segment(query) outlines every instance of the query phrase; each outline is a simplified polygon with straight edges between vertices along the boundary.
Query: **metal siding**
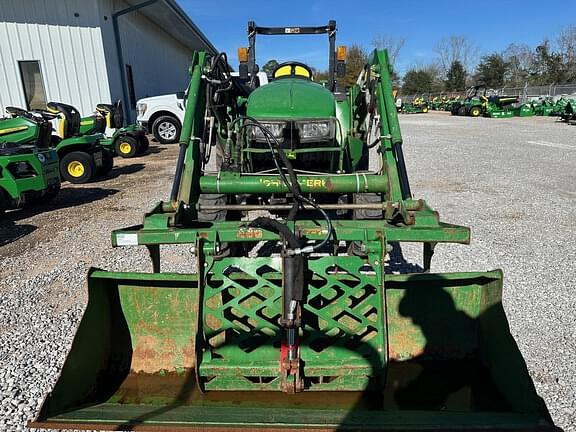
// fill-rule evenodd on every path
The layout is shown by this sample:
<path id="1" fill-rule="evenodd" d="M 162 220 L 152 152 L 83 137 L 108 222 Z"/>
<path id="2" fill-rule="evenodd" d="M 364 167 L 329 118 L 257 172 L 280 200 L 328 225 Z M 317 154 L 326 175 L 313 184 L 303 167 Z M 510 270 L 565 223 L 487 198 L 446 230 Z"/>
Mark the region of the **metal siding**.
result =
<path id="1" fill-rule="evenodd" d="M 24 107 L 25 101 L 18 65 L 19 60 L 40 60 L 47 100 L 54 100 L 70 104 L 76 107 L 84 114 L 92 113 L 97 103 L 111 101 L 100 24 L 100 12 L 98 2 L 92 1 L 64 0 L 2 0 L 0 11 L 0 99 L 0 109 L 4 112 L 6 106 L 12 105 Z M 73 13 L 78 13 L 80 17 L 75 17 Z"/>
<path id="2" fill-rule="evenodd" d="M 185 89 L 189 80 L 188 70 L 192 55 L 192 50 L 184 46 L 158 26 L 138 12 L 134 12 L 120 17 L 119 22 L 120 36 L 125 63 L 132 66 L 136 98 L 174 93 Z M 105 0 L 105 2 L 113 5 L 115 11 L 128 7 L 127 3 L 119 1 Z M 111 89 L 116 98 L 122 98 L 122 91 L 120 86 L 116 89 Z M 106 24 L 112 33 L 112 19 Z M 114 64 L 117 65 L 116 57 Z"/>

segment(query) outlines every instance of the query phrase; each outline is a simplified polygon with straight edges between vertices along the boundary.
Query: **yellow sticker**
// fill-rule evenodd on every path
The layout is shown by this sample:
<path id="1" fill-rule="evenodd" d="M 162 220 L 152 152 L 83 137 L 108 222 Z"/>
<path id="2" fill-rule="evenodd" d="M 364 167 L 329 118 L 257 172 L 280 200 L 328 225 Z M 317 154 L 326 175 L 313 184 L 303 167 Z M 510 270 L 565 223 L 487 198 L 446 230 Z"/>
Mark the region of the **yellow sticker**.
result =
<path id="1" fill-rule="evenodd" d="M 237 238 L 244 239 L 260 239 L 263 237 L 263 233 L 261 229 L 247 228 L 240 228 L 237 232 Z"/>

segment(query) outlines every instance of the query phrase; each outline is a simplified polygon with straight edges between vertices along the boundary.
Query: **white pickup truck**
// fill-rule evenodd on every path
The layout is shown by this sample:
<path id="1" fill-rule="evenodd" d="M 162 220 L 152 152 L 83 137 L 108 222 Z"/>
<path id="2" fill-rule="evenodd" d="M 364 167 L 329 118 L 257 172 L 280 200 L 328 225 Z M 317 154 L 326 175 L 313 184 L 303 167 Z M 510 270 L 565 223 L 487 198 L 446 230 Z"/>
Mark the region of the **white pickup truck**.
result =
<path id="1" fill-rule="evenodd" d="M 137 101 L 137 122 L 143 127 L 155 136 L 158 141 L 165 144 L 174 143 L 178 141 L 180 134 L 185 112 L 184 100 L 185 92 L 177 92 L 179 93 L 143 98 Z M 266 73 L 260 72 L 257 74 L 259 86 L 267 84 L 268 80 Z M 238 72 L 232 72 L 232 76 L 238 76 Z"/>

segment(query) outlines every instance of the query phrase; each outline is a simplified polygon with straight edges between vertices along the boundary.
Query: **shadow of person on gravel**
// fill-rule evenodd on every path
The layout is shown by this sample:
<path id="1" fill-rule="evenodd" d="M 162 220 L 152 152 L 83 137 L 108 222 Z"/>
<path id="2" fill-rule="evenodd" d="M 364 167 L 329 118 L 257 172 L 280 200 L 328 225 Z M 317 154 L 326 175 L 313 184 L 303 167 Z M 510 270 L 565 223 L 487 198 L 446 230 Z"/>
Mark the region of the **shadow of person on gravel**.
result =
<path id="1" fill-rule="evenodd" d="M 401 246 L 398 242 L 389 242 L 389 244 L 392 249 L 389 253 L 389 260 L 388 265 L 385 269 L 386 273 L 399 273 L 403 274 L 408 273 L 420 273 L 424 271 L 423 267 L 417 264 L 412 263 L 407 261 L 403 254 Z"/>

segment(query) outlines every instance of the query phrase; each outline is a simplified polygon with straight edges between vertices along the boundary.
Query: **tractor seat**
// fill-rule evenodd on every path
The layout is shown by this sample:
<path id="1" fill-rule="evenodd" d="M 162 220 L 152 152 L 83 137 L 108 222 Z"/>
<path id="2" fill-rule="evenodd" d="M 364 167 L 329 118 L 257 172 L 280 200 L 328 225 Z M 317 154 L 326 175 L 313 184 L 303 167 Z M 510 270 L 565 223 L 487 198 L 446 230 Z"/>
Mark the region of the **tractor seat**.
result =
<path id="1" fill-rule="evenodd" d="M 63 139 L 78 135 L 80 131 L 80 122 L 81 120 L 80 115 L 77 109 L 70 105 L 57 102 L 49 102 L 47 105 L 48 111 L 59 114 L 63 117 L 60 122 L 59 133 Z"/>

